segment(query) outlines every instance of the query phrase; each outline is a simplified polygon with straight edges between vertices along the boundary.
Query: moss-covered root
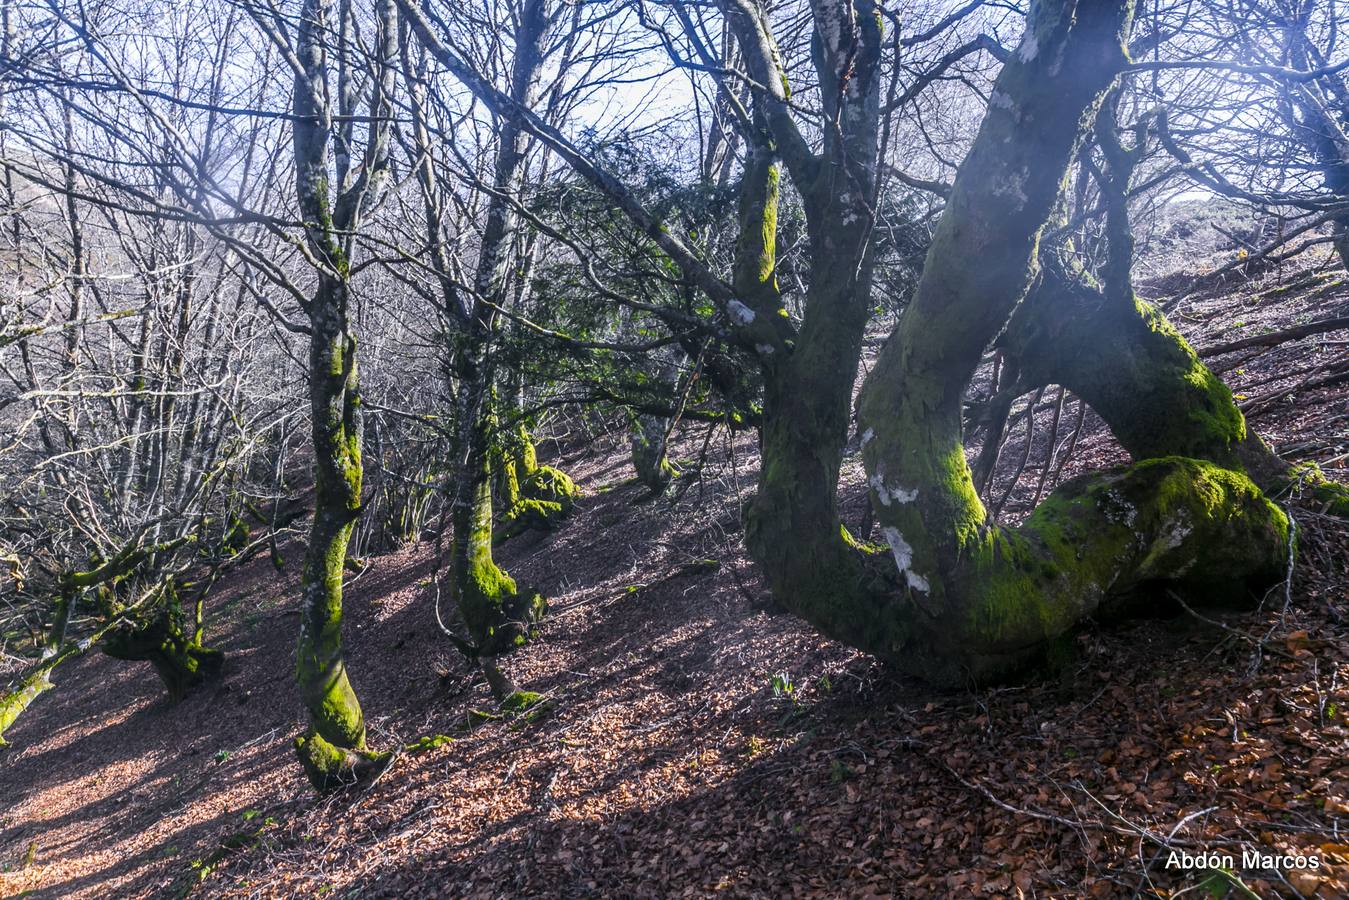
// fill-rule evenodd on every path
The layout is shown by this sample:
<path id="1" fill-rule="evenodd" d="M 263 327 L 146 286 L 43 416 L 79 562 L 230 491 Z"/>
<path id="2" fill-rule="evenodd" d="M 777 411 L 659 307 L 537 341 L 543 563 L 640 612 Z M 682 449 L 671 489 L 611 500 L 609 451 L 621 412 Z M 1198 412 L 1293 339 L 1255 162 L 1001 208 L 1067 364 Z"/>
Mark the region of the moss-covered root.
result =
<path id="1" fill-rule="evenodd" d="M 4 736 L 5 732 L 40 695 L 55 686 L 50 679 L 50 669 L 43 667 L 25 677 L 15 689 L 0 698 L 0 748 L 7 746 Z"/>
<path id="2" fill-rule="evenodd" d="M 1349 519 L 1349 485 L 1328 479 L 1314 461 L 1290 466 L 1284 475 L 1266 489 L 1276 499 L 1291 498 L 1306 506 L 1323 513 Z"/>
<path id="3" fill-rule="evenodd" d="M 495 539 L 500 542 L 530 530 L 551 530 L 568 516 L 581 494 L 571 478 L 559 470 L 550 466 L 539 466 L 520 483 L 518 499 L 503 514 Z"/>
<path id="4" fill-rule="evenodd" d="M 887 541 L 910 587 L 907 608 L 913 626 L 900 665 L 932 681 L 950 686 L 995 677 L 1031 658 L 1087 617 L 1122 613 L 1160 602 L 1160 585 L 1170 584 L 1189 594 L 1231 601 L 1257 597 L 1285 575 L 1289 536 L 1288 518 L 1246 476 L 1203 462 L 1173 456 L 1085 476 L 1060 486 L 1020 529 L 987 528 L 969 536 L 961 548 L 959 563 L 945 572 L 921 572 L 903 551 L 906 543 L 896 528 L 886 528 Z"/>
<path id="5" fill-rule="evenodd" d="M 650 496 L 657 497 L 663 494 L 676 473 L 667 456 L 667 430 L 670 420 L 661 416 L 642 414 L 633 416 L 630 431 L 631 457 L 637 480 L 648 489 Z"/>
<path id="6" fill-rule="evenodd" d="M 322 794 L 341 789 L 371 783 L 394 761 L 392 752 L 373 752 L 362 746 L 355 748 L 336 746 L 311 729 L 294 740 L 295 749 L 311 785 Z"/>

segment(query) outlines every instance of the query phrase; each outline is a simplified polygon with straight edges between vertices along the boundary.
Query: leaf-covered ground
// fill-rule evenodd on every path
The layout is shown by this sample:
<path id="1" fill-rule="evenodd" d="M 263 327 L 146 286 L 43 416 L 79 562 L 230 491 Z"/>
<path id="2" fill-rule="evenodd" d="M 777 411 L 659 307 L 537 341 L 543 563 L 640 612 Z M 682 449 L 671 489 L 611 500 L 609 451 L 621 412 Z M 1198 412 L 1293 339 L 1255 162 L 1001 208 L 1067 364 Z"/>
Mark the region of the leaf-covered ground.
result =
<path id="1" fill-rule="evenodd" d="M 378 558 L 348 585 L 349 665 L 378 747 L 413 745 L 368 792 L 319 800 L 311 796 L 289 748 L 302 718 L 291 680 L 298 550 L 281 574 L 259 557 L 215 594 L 210 635 L 230 656 L 223 681 L 171 706 L 150 669 L 91 654 L 59 672 L 58 685 L 6 734 L 13 744 L 0 758 L 0 893 L 63 896 L 699 896 L 1167 896 L 1203 883 L 1217 894 L 1345 896 L 1349 881 L 1349 526 L 1295 504 L 1304 549 L 1288 593 L 1274 591 L 1258 608 L 1185 610 L 1159 598 L 1160 617 L 1087 628 L 1058 672 L 997 689 L 937 694 L 773 611 L 740 547 L 738 504 L 751 492 L 757 463 L 748 435 L 731 447 L 719 432 L 702 473 L 677 500 L 640 503 L 619 440 L 570 445 L 560 461 L 588 494 L 564 529 L 510 540 L 499 555 L 517 579 L 542 587 L 554 604 L 541 640 L 507 663 L 517 682 L 549 699 L 526 716 L 495 715 L 484 685 L 436 632 L 432 545 Z M 1256 356 L 1215 358 L 1276 448 L 1349 478 L 1349 387 L 1326 376 L 1345 366 L 1345 331 L 1307 338 Z M 1349 292 L 1333 273 L 1298 270 L 1184 299 L 1172 315 L 1202 346 L 1349 312 Z M 1005 508 L 1012 519 L 1029 506 L 1049 443 L 1052 392 L 1037 412 L 1028 463 Z M 1117 459 L 1118 450 L 1089 415 L 1065 476 Z M 1232 871 L 1168 869 L 1171 853 L 1232 854 Z M 1317 856 L 1318 870 L 1243 865 L 1243 853 Z M 846 517 L 860 528 L 865 504 L 856 455 L 847 466 Z M 1021 461 L 1025 427 L 1013 427 L 995 496 Z M 700 456 L 705 432 L 695 427 L 679 444 L 688 461 Z M 1071 407 L 1055 447 L 1069 438 Z"/>

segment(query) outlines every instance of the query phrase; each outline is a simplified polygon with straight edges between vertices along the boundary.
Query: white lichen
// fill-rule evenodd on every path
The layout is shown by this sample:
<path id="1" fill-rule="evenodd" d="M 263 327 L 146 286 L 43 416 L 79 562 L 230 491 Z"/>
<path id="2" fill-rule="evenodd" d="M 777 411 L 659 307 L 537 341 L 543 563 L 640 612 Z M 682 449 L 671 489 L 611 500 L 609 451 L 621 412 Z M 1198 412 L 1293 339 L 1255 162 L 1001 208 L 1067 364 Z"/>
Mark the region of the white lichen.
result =
<path id="1" fill-rule="evenodd" d="M 892 526 L 884 526 L 881 533 L 892 551 L 898 569 L 902 572 L 908 571 L 912 563 L 912 547 L 907 543 L 898 529 Z"/>
<path id="2" fill-rule="evenodd" d="M 736 299 L 729 300 L 727 308 L 731 319 L 738 325 L 742 326 L 747 326 L 755 320 L 756 316 L 755 312 L 742 302 Z"/>
<path id="3" fill-rule="evenodd" d="M 904 504 L 913 502 L 919 493 L 917 488 L 909 490 L 897 485 L 886 485 L 882 476 L 879 472 L 870 477 L 868 482 L 883 506 L 888 506 L 892 503 Z"/>
<path id="4" fill-rule="evenodd" d="M 994 193 L 1012 199 L 1020 205 L 1024 205 L 1028 199 L 1025 188 L 1028 177 L 1028 171 L 1024 171 L 1012 174 L 998 181 L 994 187 Z"/>
<path id="5" fill-rule="evenodd" d="M 891 526 L 884 526 L 881 532 L 891 550 L 898 569 L 903 574 L 910 589 L 926 593 L 930 590 L 930 585 L 927 579 L 912 570 L 913 552 L 912 547 L 904 539 L 898 529 Z"/>
<path id="6" fill-rule="evenodd" d="M 1167 526 L 1162 535 L 1163 539 L 1168 550 L 1180 547 L 1184 540 L 1193 530 L 1182 516 Z"/>
<path id="7" fill-rule="evenodd" d="M 771 345 L 765 344 L 756 344 L 755 347 L 756 352 L 764 356 L 773 355 L 774 349 Z"/>
<path id="8" fill-rule="evenodd" d="M 1007 95 L 998 90 L 994 90 L 990 96 L 990 105 L 994 107 L 1006 110 L 1011 110 L 1015 105 L 1014 101 Z"/>
<path id="9" fill-rule="evenodd" d="M 1137 517 L 1137 509 L 1115 490 L 1106 491 L 1105 501 L 1102 505 L 1102 510 L 1108 521 L 1132 527 Z"/>
<path id="10" fill-rule="evenodd" d="M 861 437 L 860 446 L 865 447 L 870 441 L 875 439 L 875 433 L 873 428 L 867 428 Z"/>
<path id="11" fill-rule="evenodd" d="M 1035 59 L 1038 53 L 1038 40 L 1034 32 L 1028 31 L 1026 34 L 1018 52 L 1018 57 L 1022 63 L 1028 63 Z"/>

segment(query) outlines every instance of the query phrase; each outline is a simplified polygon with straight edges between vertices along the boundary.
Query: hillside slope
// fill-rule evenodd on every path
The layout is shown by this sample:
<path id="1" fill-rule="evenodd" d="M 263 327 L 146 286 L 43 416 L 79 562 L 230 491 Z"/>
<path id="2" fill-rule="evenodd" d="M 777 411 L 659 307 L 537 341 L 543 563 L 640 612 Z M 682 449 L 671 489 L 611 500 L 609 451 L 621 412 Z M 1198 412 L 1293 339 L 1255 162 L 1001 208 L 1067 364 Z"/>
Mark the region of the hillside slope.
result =
<path id="1" fill-rule="evenodd" d="M 229 658 L 223 681 L 171 706 L 147 664 L 128 665 L 93 652 L 65 669 L 52 690 L 7 735 L 14 746 L 0 757 L 0 894 L 69 897 L 170 895 L 275 896 L 773 896 L 1127 895 L 1196 883 L 1195 873 L 1165 868 L 1171 850 L 1319 854 L 1325 864 L 1315 872 L 1238 867 L 1234 875 L 1260 893 L 1349 893 L 1349 720 L 1349 527 L 1297 506 L 1304 550 L 1289 596 L 1274 595 L 1256 612 L 1199 611 L 1083 631 L 1059 674 L 993 690 L 939 695 L 771 610 L 739 543 L 739 505 L 751 492 L 757 464 L 750 435 L 730 446 L 718 432 L 705 469 L 678 500 L 641 503 L 619 440 L 557 459 L 587 494 L 562 530 L 508 541 L 499 558 L 519 581 L 540 586 L 554 604 L 540 641 L 506 662 L 516 681 L 551 701 L 537 717 L 495 717 L 485 686 L 436 631 L 431 544 L 376 559 L 348 584 L 348 663 L 378 747 L 405 746 L 432 734 L 452 738 L 422 752 L 405 752 L 370 791 L 317 801 L 288 748 L 303 716 L 291 681 L 298 565 L 277 573 L 263 557 L 242 568 L 214 595 L 211 635 Z M 1290 457 L 1319 459 L 1343 479 L 1349 440 L 1349 386 L 1335 378 L 1349 330 L 1315 336 L 1248 359 L 1230 354 L 1213 360 L 1250 405 L 1254 425 Z M 1210 343 L 1349 313 L 1349 290 L 1332 273 L 1299 270 L 1191 296 L 1173 311 L 1178 325 Z M 1116 458 L 1114 443 L 1090 417 L 1064 476 Z M 851 456 L 844 507 L 850 524 L 865 516 L 859 462 Z M 1014 489 L 1006 513 L 1013 518 L 1029 502 L 1031 476 Z M 681 438 L 679 452 L 691 460 L 704 444 L 701 426 Z M 1014 428 L 1001 484 L 1019 460 Z M 1045 442 L 1047 409 L 1036 412 L 1038 441 Z"/>

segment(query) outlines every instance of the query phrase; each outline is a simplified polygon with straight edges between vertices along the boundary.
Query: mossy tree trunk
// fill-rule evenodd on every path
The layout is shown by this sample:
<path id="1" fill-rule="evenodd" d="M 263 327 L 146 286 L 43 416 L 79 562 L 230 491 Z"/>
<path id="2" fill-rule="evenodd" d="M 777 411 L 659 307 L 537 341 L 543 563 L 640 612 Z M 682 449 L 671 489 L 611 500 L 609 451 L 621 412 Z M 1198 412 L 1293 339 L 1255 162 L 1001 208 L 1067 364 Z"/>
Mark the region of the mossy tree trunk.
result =
<path id="1" fill-rule="evenodd" d="M 498 333 L 499 312 L 507 303 L 516 220 L 509 198 L 518 194 L 525 175 L 527 135 L 516 120 L 502 121 L 494 164 L 493 192 L 488 201 L 473 282 L 473 297 L 465 306 L 447 304 L 453 329 L 447 354 L 448 370 L 456 386 L 455 484 L 451 516 L 454 532 L 451 566 L 455 597 L 469 634 L 469 643 L 485 671 L 494 693 L 501 699 L 515 690 L 496 664 L 495 657 L 527 641 L 546 606 L 533 590 L 521 590 L 493 559 L 492 454 L 495 432 L 493 345 Z M 546 35 L 550 25 L 547 0 L 527 0 L 521 10 L 509 90 L 511 101 L 529 109 L 536 101 Z M 515 499 L 505 514 L 522 529 L 530 526 L 529 491 L 539 475 L 527 434 L 523 435 L 526 448 L 511 457 L 505 477 L 514 476 Z M 521 467 L 534 469 L 522 477 Z"/>
<path id="2" fill-rule="evenodd" d="M 147 625 L 124 631 L 115 631 L 106 638 L 101 647 L 107 655 L 124 660 L 150 661 L 163 682 L 172 700 L 180 700 L 194 688 L 218 676 L 223 665 L 223 653 L 218 649 L 206 647 L 195 641 L 191 632 L 185 632 L 174 615 L 165 611 Z"/>
<path id="3" fill-rule="evenodd" d="M 342 646 L 343 581 L 348 543 L 360 508 L 362 480 L 360 402 L 355 340 L 345 319 L 346 289 L 343 280 L 322 275 L 323 283 L 311 304 L 310 395 L 315 484 L 314 512 L 301 579 L 301 625 L 297 656 L 297 680 L 309 717 L 309 729 L 295 744 L 315 788 L 324 790 L 361 779 L 377 757 L 366 749 L 366 730 L 361 707 L 347 675 Z"/>
<path id="4" fill-rule="evenodd" d="M 1131 600 L 1136 590 L 1157 580 L 1226 591 L 1266 585 L 1281 575 L 1287 551 L 1288 521 L 1244 474 L 1203 461 L 1171 455 L 1076 480 L 1061 487 L 1018 529 L 1003 529 L 987 519 L 966 466 L 961 429 L 961 399 L 985 347 L 999 334 L 1030 283 L 1037 258 L 1039 235 L 1058 197 L 1062 179 L 1086 125 L 1125 61 L 1123 45 L 1131 10 L 1126 1 L 1043 4 L 1033 7 L 1022 44 L 997 81 L 983 125 L 953 187 L 914 301 L 883 350 L 859 398 L 858 415 L 874 510 L 902 589 L 892 600 L 879 653 L 941 684 L 994 676 L 1034 653 L 1086 616 Z M 1229 395 L 1224 409 L 1219 391 L 1208 408 L 1221 428 L 1236 429 Z M 1157 379 L 1173 383 L 1192 370 L 1167 369 Z"/>
<path id="5" fill-rule="evenodd" d="M 301 67 L 295 78 L 293 142 L 296 164 L 296 188 L 310 249 L 317 262 L 317 286 L 305 310 L 309 321 L 309 386 L 315 486 L 314 512 L 301 581 L 301 618 L 295 675 L 308 716 L 308 729 L 294 744 L 312 785 L 320 792 L 371 778 L 389 756 L 368 750 L 364 715 L 347 673 L 342 644 L 343 579 L 348 543 L 361 508 L 362 468 L 362 413 L 349 281 L 351 242 L 365 212 L 376 200 L 387 169 L 388 120 L 394 72 L 386 65 L 395 55 L 397 27 L 392 3 L 378 3 L 375 41 L 384 64 L 370 92 L 372 114 L 377 125 L 371 128 L 359 172 L 351 171 L 348 155 L 340 155 L 336 172 L 329 172 L 334 128 L 349 131 L 356 93 L 343 83 L 330 92 L 326 40 L 333 26 L 328 0 L 304 0 L 297 29 L 296 55 Z M 327 98 L 334 92 L 339 97 L 341 121 L 336 121 Z"/>
<path id="6" fill-rule="evenodd" d="M 726 372 L 719 359 L 709 359 L 710 342 L 705 341 L 701 347 L 690 337 L 682 351 L 658 351 L 651 356 L 652 371 L 647 384 L 652 393 L 663 401 L 669 399 L 669 412 L 651 409 L 627 408 L 630 455 L 637 481 L 647 489 L 646 499 L 656 498 L 664 494 L 678 473 L 668 456 L 669 438 L 687 410 L 689 399 L 701 378 L 718 391 L 727 407 L 733 407 L 739 394 L 737 381 L 743 381 L 743 376 L 723 380 Z M 690 367 L 681 376 L 678 359 L 680 355 L 686 357 Z"/>
<path id="7" fill-rule="evenodd" d="M 60 656 L 44 661 L 16 681 L 13 687 L 0 697 L 0 747 L 8 746 L 3 734 L 41 695 L 55 686 L 50 677 L 50 673 L 62 659 Z"/>
<path id="8" fill-rule="evenodd" d="M 757 350 L 764 375 L 762 463 L 757 492 L 747 515 L 746 542 L 776 597 L 790 609 L 843 640 L 859 643 L 869 624 L 856 610 L 884 596 L 875 589 L 880 578 L 841 523 L 837 501 L 838 476 L 850 421 L 850 407 L 865 327 L 870 313 L 873 266 L 871 243 L 877 187 L 876 172 L 880 114 L 880 52 L 883 39 L 879 9 L 874 3 L 820 3 L 815 10 L 812 49 L 828 126 L 819 153 L 809 151 L 789 113 L 789 88 L 764 17 L 754 4 L 722 4 L 753 77 L 767 88 L 756 97 L 754 146 L 741 187 L 740 229 L 733 285 L 752 313 L 738 318 L 742 340 Z M 792 328 L 778 291 L 774 269 L 777 222 L 779 155 L 801 195 L 807 219 L 811 279 L 799 328 Z"/>
<path id="9" fill-rule="evenodd" d="M 143 569 L 154 567 L 155 561 L 195 542 L 195 533 L 157 543 L 145 543 L 143 533 L 87 570 L 66 572 L 58 580 L 60 592 L 52 625 L 46 637 L 38 663 L 25 672 L 0 701 L 0 735 L 42 694 L 54 686 L 50 673 L 63 662 L 97 645 L 114 658 L 152 662 L 172 699 L 177 701 L 194 687 L 218 675 L 225 657 L 221 651 L 203 646 L 201 631 L 185 629 L 186 619 L 177 594 L 177 576 L 166 573 L 128 605 L 118 600 L 118 588 Z M 67 641 L 67 629 L 76 606 L 89 590 L 96 592 L 103 622 L 91 635 L 77 642 Z"/>
<path id="10" fill-rule="evenodd" d="M 493 494 L 502 508 L 508 510 L 522 498 L 521 486 L 539 468 L 536 449 L 527 429 L 522 422 L 514 431 L 499 431 L 494 455 L 493 477 Z"/>
<path id="11" fill-rule="evenodd" d="M 1176 455 L 1201 459 L 1248 475 L 1267 494 L 1307 493 L 1340 514 L 1349 514 L 1349 493 L 1343 485 L 1328 481 L 1314 465 L 1295 466 L 1279 458 L 1247 424 L 1229 389 L 1202 361 L 1157 307 L 1136 296 L 1131 273 L 1134 242 L 1128 209 L 1128 182 L 1147 149 L 1148 119 L 1135 125 L 1133 147 L 1125 148 L 1117 132 L 1115 107 L 1120 92 L 1113 92 L 1096 119 L 1095 133 L 1107 165 L 1094 172 L 1106 210 L 1107 259 L 1100 283 L 1057 248 L 1042 248 L 1040 275 L 998 341 L 1012 366 L 1020 368 L 1016 388 L 1022 392 L 1056 383 L 1074 391 L 1102 417 L 1134 460 Z"/>

